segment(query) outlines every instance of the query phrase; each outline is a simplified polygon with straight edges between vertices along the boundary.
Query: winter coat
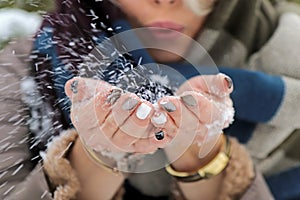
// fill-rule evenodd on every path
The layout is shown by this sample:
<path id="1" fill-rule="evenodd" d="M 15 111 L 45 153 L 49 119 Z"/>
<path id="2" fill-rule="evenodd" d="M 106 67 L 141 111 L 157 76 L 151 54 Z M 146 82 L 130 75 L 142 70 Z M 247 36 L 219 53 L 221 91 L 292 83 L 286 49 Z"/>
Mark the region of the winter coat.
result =
<path id="1" fill-rule="evenodd" d="M 299 48 L 294 44 L 299 44 L 300 38 L 298 34 L 300 22 L 300 16 L 290 12 L 290 9 L 282 11 L 288 7 L 286 3 L 280 3 L 274 8 L 268 1 L 264 1 L 260 6 L 262 11 L 259 15 L 259 19 L 255 19 L 252 12 L 244 13 L 239 17 L 229 18 L 244 11 L 243 6 L 247 9 L 252 6 L 258 6 L 259 2 L 238 3 L 234 0 L 229 3 L 224 1 L 224 5 L 220 4 L 210 18 L 203 33 L 199 36 L 198 41 L 208 52 L 221 71 L 228 75 L 233 79 L 235 90 L 231 96 L 234 102 L 235 112 L 235 121 L 231 127 L 224 132 L 237 137 L 241 142 L 246 144 L 259 168 L 267 175 L 273 174 L 288 168 L 299 165 L 299 157 L 290 157 L 289 154 L 295 154 L 293 150 L 288 150 L 290 147 L 277 148 L 284 143 L 289 143 L 297 138 L 299 132 L 300 122 L 300 111 L 297 107 L 300 94 L 300 83 L 299 79 L 300 73 L 298 65 L 300 60 L 299 53 Z M 227 11 L 237 4 L 241 4 L 240 8 L 232 12 Z M 299 14 L 299 6 L 294 5 L 293 11 L 298 10 Z M 224 16 L 221 21 L 216 19 L 221 19 L 217 16 Z M 295 146 L 300 143 L 293 141 Z M 200 56 L 191 54 L 190 56 Z M 227 16 L 228 13 L 232 14 Z"/>
<path id="2" fill-rule="evenodd" d="M 219 4 L 211 15 L 204 30 L 198 40 L 208 51 L 218 66 L 224 66 L 219 70 L 232 76 L 234 82 L 240 83 L 240 80 L 233 77 L 242 77 L 248 84 L 241 84 L 246 88 L 258 82 L 267 87 L 269 81 L 274 81 L 278 85 L 276 89 L 269 87 L 265 90 L 255 91 L 259 87 L 251 88 L 251 95 L 235 92 L 233 96 L 236 108 L 236 123 L 227 130 L 228 134 L 235 135 L 248 146 L 254 157 L 260 164 L 270 159 L 269 154 L 293 132 L 298 129 L 299 112 L 286 112 L 297 107 L 296 102 L 300 94 L 298 84 L 299 73 L 296 67 L 297 61 L 291 53 L 286 54 L 286 47 L 295 49 L 292 38 L 298 38 L 289 31 L 292 27 L 290 23 L 299 23 L 296 15 L 283 15 L 278 22 L 275 11 L 267 1 L 237 1 L 231 0 Z M 38 100 L 30 103 L 37 105 L 32 109 L 30 122 L 31 133 L 29 134 L 26 126 L 17 126 L 18 122 L 14 115 L 4 119 L 11 127 L 12 131 L 1 131 L 1 140 L 4 144 L 0 156 L 12 161 L 1 162 L 1 172 L 5 172 L 1 177 L 1 193 L 12 199 L 38 199 L 42 197 L 46 199 L 52 199 L 40 164 L 33 166 L 30 161 L 28 146 L 24 141 L 32 134 L 36 135 L 38 139 L 32 142 L 31 149 L 42 149 L 46 141 L 58 132 L 70 126 L 67 116 L 68 102 L 61 101 L 57 104 L 57 99 L 64 99 L 63 94 L 59 88 L 63 88 L 64 82 L 71 77 L 74 69 L 81 60 L 70 56 L 70 62 L 66 62 L 64 55 L 83 53 L 75 51 L 69 52 L 63 52 L 63 48 L 55 47 L 56 57 L 52 55 L 53 51 L 53 44 L 63 47 L 75 45 L 83 48 L 78 51 L 83 51 L 92 42 L 82 37 L 77 40 L 58 43 L 60 37 L 66 37 L 56 33 L 61 30 L 52 30 L 47 27 L 50 21 L 46 21 L 43 28 L 37 35 L 34 45 L 34 51 L 40 51 L 30 57 L 36 61 L 31 73 L 37 77 L 38 84 L 43 86 L 41 90 L 46 96 L 42 98 L 38 93 L 34 93 Z M 75 14 L 71 17 L 57 16 L 55 23 L 63 25 L 59 28 L 63 29 L 71 24 L 87 22 L 92 19 L 83 19 L 83 22 Z M 252 198 L 245 194 L 245 199 L 261 199 L 254 195 L 258 193 L 257 183 L 264 184 L 260 181 L 254 181 L 250 191 Z M 2 76 L 6 78 L 7 71 L 11 72 L 12 68 L 16 66 L 16 70 L 26 70 L 26 66 L 20 67 L 17 63 L 11 68 L 6 68 Z M 9 97 L 4 99 L 15 99 L 23 109 L 17 109 L 22 112 L 25 107 L 20 101 L 20 93 L 16 93 L 13 98 Z M 15 73 L 16 87 L 19 87 L 19 83 L 26 74 Z M 272 104 L 271 109 L 264 113 L 264 102 L 266 98 Z M 8 113 L 15 113 L 15 107 L 4 106 Z M 46 69 L 50 79 L 44 79 L 40 72 Z M 2 94 L 9 95 L 9 87 L 5 87 L 0 91 L 6 91 Z M 261 117 L 251 111 L 258 109 L 262 111 Z M 66 73 L 61 66 L 67 63 L 67 67 L 70 71 Z M 246 96 L 248 101 L 237 104 L 241 98 Z M 256 71 L 264 72 L 280 76 L 267 76 Z M 238 88 L 240 84 L 235 84 L 236 90 L 243 92 L 243 88 Z M 69 20 L 69 24 L 63 21 L 58 17 L 64 17 Z M 244 9 L 253 9 L 248 13 L 243 13 Z M 256 97 L 261 94 L 259 99 L 251 99 L 247 97 Z M 41 118 L 32 113 L 38 113 L 45 117 Z M 11 133 L 15 135 L 7 138 L 6 133 Z M 40 126 L 36 126 L 36 121 L 43 122 Z M 18 116 L 28 116 L 28 113 L 22 113 Z M 11 85 L 6 80 L 2 85 Z M 243 109 L 245 103 L 249 109 Z M 257 17 L 253 17 L 253 13 L 257 13 Z M 279 50 L 274 55 L 274 49 Z M 50 66 L 60 66 L 54 69 Z M 278 57 L 284 54 L 283 59 Z M 71 12 L 67 8 L 65 12 Z M 253 71 L 254 75 L 249 76 Z M 291 117 L 290 113 L 295 113 Z M 31 167 L 36 167 L 31 171 Z M 101 15 L 105 16 L 105 12 Z"/>
<path id="3" fill-rule="evenodd" d="M 0 54 L 1 77 L 0 81 L 1 85 L 1 117 L 1 143 L 0 156 L 1 160 L 0 165 L 1 175 L 0 180 L 1 186 L 0 191 L 1 199 L 6 200 L 32 199 L 36 200 L 40 199 L 49 200 L 53 199 L 50 188 L 41 163 L 34 164 L 37 157 L 33 158 L 31 150 L 35 144 L 30 138 L 32 137 L 28 125 L 28 119 L 30 122 L 30 110 L 24 101 L 28 103 L 28 95 L 34 95 L 34 91 L 30 90 L 30 85 L 24 84 L 24 79 L 30 74 L 28 66 L 29 62 L 28 56 L 33 39 L 23 38 L 12 42 Z M 257 171 L 255 179 L 242 198 L 246 200 L 257 199 L 263 196 L 265 198 L 271 198 L 270 194 L 260 173 Z M 139 182 L 145 178 L 149 180 L 149 176 L 133 178 L 132 182 Z M 167 176 L 161 169 L 153 173 L 160 176 Z M 32 97 L 32 103 L 38 104 Z"/>

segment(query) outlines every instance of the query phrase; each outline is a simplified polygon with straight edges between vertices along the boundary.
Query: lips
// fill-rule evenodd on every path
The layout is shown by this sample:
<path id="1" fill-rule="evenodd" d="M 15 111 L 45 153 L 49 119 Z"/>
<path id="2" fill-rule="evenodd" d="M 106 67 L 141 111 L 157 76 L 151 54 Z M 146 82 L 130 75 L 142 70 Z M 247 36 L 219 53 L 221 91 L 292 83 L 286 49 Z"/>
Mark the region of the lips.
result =
<path id="1" fill-rule="evenodd" d="M 162 21 L 160 22 L 155 22 L 147 25 L 148 27 L 159 28 L 163 28 L 172 30 L 180 32 L 182 32 L 184 27 L 181 25 L 173 22 L 167 21 Z"/>
<path id="2" fill-rule="evenodd" d="M 178 38 L 183 31 L 184 30 L 184 26 L 181 25 L 173 22 L 166 21 L 163 21 L 159 22 L 155 22 L 147 25 L 146 27 L 148 27 L 151 33 L 155 38 L 160 39 L 174 39 Z"/>

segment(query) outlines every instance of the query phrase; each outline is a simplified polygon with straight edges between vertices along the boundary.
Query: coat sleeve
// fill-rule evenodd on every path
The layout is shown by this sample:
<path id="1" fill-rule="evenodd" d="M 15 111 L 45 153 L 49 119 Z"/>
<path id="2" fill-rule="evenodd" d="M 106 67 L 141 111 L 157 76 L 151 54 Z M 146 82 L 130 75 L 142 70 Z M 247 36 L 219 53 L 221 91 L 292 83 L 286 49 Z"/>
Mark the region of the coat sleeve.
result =
<path id="1" fill-rule="evenodd" d="M 234 83 L 240 83 L 235 85 L 235 89 L 232 95 L 233 100 L 235 104 L 236 116 L 239 119 L 255 123 L 265 123 L 269 125 L 277 127 L 299 129 L 300 127 L 300 112 L 297 112 L 298 103 L 300 96 L 300 70 L 299 66 L 300 60 L 300 51 L 298 47 L 300 43 L 300 38 L 299 34 L 300 28 L 300 16 L 293 13 L 285 13 L 280 18 L 278 26 L 272 36 L 261 49 L 250 57 L 247 69 L 227 68 L 220 68 L 220 71 L 232 77 Z"/>
<path id="2" fill-rule="evenodd" d="M 1 102 L 0 107 L 0 199 L 44 199 L 48 200 L 52 199 L 48 189 L 48 187 L 43 170 L 40 164 L 34 167 L 30 151 L 30 134 L 28 128 L 27 121 L 29 114 L 27 107 L 22 102 L 22 96 L 20 90 L 20 83 L 22 79 L 28 75 L 28 62 L 27 58 L 30 50 L 32 41 L 24 38 L 11 42 L 0 54 L 0 98 Z"/>
<path id="3" fill-rule="evenodd" d="M 259 51 L 250 57 L 249 65 L 252 70 L 259 71 L 270 74 L 280 76 L 284 84 L 284 94 L 280 106 L 269 121 L 269 125 L 280 127 L 290 127 L 296 129 L 300 129 L 300 114 L 299 109 L 300 87 L 300 51 L 299 47 L 300 41 L 300 35 L 298 34 L 300 30 L 300 16 L 294 13 L 285 13 L 280 18 L 278 26 L 271 38 Z"/>
<path id="4" fill-rule="evenodd" d="M 256 174 L 255 178 L 244 194 L 241 196 L 240 200 L 255 200 L 260 199 L 269 200 L 273 200 L 274 198 L 270 192 L 265 181 L 263 177 L 259 171 L 256 171 Z"/>

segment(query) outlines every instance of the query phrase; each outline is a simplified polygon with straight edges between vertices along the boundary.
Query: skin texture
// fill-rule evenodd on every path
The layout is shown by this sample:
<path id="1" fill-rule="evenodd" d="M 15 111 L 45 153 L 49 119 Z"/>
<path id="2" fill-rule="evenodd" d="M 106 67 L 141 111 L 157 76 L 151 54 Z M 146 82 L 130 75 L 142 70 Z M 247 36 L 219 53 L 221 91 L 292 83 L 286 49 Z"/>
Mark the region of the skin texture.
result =
<path id="1" fill-rule="evenodd" d="M 233 89 L 227 81 L 227 76 L 220 74 L 215 76 L 199 76 L 184 84 L 178 91 L 180 96 L 187 93 L 195 98 L 198 104 L 191 106 L 184 104 L 181 98 L 165 97 L 160 100 L 156 112 L 163 112 L 167 117 L 167 123 L 158 125 L 152 124 L 151 119 L 155 114 L 153 112 L 148 115 L 146 119 L 138 119 L 136 116 L 137 108 L 144 102 L 132 94 L 124 93 L 115 101 L 113 105 L 107 104 L 107 96 L 115 87 L 101 81 L 97 81 L 89 79 L 75 78 L 78 83 L 77 94 L 72 92 L 71 86 L 74 79 L 68 81 L 65 88 L 67 94 L 72 102 L 71 114 L 74 125 L 79 134 L 81 139 L 77 141 L 70 155 L 70 162 L 78 173 L 81 184 L 85 186 L 79 195 L 81 199 L 92 199 L 96 196 L 105 199 L 110 199 L 118 189 L 124 180 L 123 176 L 108 172 L 92 162 L 87 156 L 82 147 L 82 141 L 87 145 L 94 149 L 98 149 L 106 148 L 117 153 L 120 152 L 127 152 L 150 153 L 154 151 L 159 147 L 164 148 L 170 159 L 177 159 L 172 165 L 177 171 L 193 171 L 199 168 L 212 159 L 219 152 L 221 144 L 219 141 L 214 147 L 204 158 L 199 159 L 198 155 L 199 151 L 199 147 L 197 143 L 193 143 L 184 152 L 180 147 L 183 141 L 204 140 L 207 132 L 205 124 L 218 119 L 221 111 L 216 109 L 214 105 L 204 94 L 210 94 L 210 97 L 214 97 L 216 101 L 223 102 L 230 102 L 229 95 Z M 179 184 L 188 199 L 196 199 L 202 196 L 214 198 L 218 190 L 218 186 L 222 180 L 223 175 L 221 174 L 207 181 L 184 184 Z M 161 140 L 157 140 L 153 137 L 141 138 L 140 132 L 132 132 L 132 130 L 140 129 L 145 130 L 144 134 L 153 135 L 154 132 L 148 130 L 155 130 L 156 126 L 162 128 L 167 135 L 165 139 Z M 139 101 L 133 109 L 127 112 L 121 111 L 123 100 L 129 96 Z M 168 111 L 161 107 L 162 102 L 171 102 L 176 106 L 176 111 Z M 195 115 L 195 112 L 201 108 L 201 113 L 210 113 L 213 109 L 215 114 L 207 116 Z M 211 93 L 209 87 L 213 83 L 218 89 L 215 94 Z M 189 133 L 195 132 L 201 133 L 199 137 L 193 138 L 188 137 Z M 110 180 L 109 188 L 103 181 L 103 180 Z M 122 126 L 118 126 L 118 121 L 123 121 Z M 103 190 L 99 191 L 98 186 L 102 186 Z M 114 108 L 118 115 L 113 115 Z M 154 111 L 154 105 L 148 104 L 151 108 L 152 107 Z M 203 94 L 199 96 L 199 90 Z M 123 125 L 129 123 L 128 127 Z M 86 85 L 90 86 L 87 90 Z M 195 80 L 197 84 L 193 84 Z M 198 188 L 202 188 L 201 192 Z"/>
<path id="2" fill-rule="evenodd" d="M 133 28 L 137 28 L 146 27 L 154 23 L 159 22 L 171 22 L 181 26 L 183 26 L 182 34 L 189 38 L 180 37 L 169 41 L 165 39 L 160 39 L 154 38 L 148 35 L 142 35 L 141 37 L 142 41 L 147 44 L 148 42 L 153 43 L 161 44 L 162 43 L 165 45 L 175 49 L 182 54 L 187 50 L 192 38 L 194 38 L 199 32 L 205 20 L 206 16 L 200 16 L 194 13 L 186 6 L 182 0 L 176 0 L 173 4 L 166 0 L 157 1 L 149 0 L 136 1 L 128 0 L 117 0 L 120 7 L 126 15 Z M 150 55 L 158 62 L 169 62 L 177 60 L 181 58 L 177 55 L 162 50 L 154 49 L 148 49 Z"/>
<path id="3" fill-rule="evenodd" d="M 139 98 L 135 95 L 131 93 L 121 93 L 116 100 L 112 104 L 107 102 L 107 98 L 115 87 L 108 84 L 102 81 L 82 78 L 76 78 L 68 81 L 66 85 L 66 93 L 72 102 L 71 115 L 71 119 L 85 144 L 96 150 L 100 151 L 104 149 L 108 149 L 115 152 L 124 152 L 151 153 L 157 149 L 166 147 L 172 141 L 175 145 L 177 140 L 181 143 L 186 140 L 190 141 L 194 140 L 188 136 L 187 133 L 199 133 L 203 137 L 199 139 L 204 141 L 207 131 L 205 125 L 219 119 L 222 111 L 215 106 L 215 102 L 226 102 L 228 106 L 232 106 L 229 96 L 233 89 L 228 87 L 226 80 L 227 76 L 220 74 L 216 76 L 200 76 L 191 80 L 190 83 L 196 82 L 198 84 L 193 87 L 187 82 L 178 91 L 180 96 L 168 96 L 161 98 L 156 106 Z M 154 133 L 162 128 L 166 134 L 164 140 L 158 140 L 154 137 Z M 130 110 L 124 110 L 123 106 L 128 99 L 134 99 L 136 103 Z M 145 118 L 141 119 L 137 116 L 140 109 L 144 110 L 145 104 L 150 110 Z M 167 118 L 165 123 L 157 124 L 152 119 L 162 114 Z M 176 109 L 175 111 L 167 111 L 162 105 L 165 103 L 170 103 L 174 105 Z M 219 87 L 215 94 L 210 93 L 209 86 L 211 82 Z M 191 105 L 184 101 L 185 96 L 194 99 L 196 105 Z M 78 85 L 76 94 L 72 93 L 72 84 L 75 80 Z M 193 138 L 194 134 L 189 134 Z M 171 140 L 176 136 L 176 140 Z M 92 94 L 88 91 L 94 91 Z M 213 97 L 214 101 L 210 101 Z"/>
<path id="4" fill-rule="evenodd" d="M 78 172 L 82 184 L 92 188 L 96 185 L 102 185 L 104 179 L 99 178 L 103 175 L 106 179 L 109 175 L 90 163 L 90 172 L 94 171 L 98 178 L 93 178 L 93 174 L 86 174 L 82 169 L 89 161 L 83 157 L 77 156 L 85 153 L 82 147 L 82 143 L 97 151 L 106 150 L 116 153 L 122 153 L 126 152 L 147 154 L 155 151 L 159 148 L 164 148 L 169 158 L 176 161 L 171 165 L 179 171 L 194 171 L 213 158 L 220 149 L 221 141 L 217 143 L 203 158 L 199 158 L 199 151 L 205 147 L 205 141 L 208 132 L 207 125 L 220 120 L 223 112 L 217 105 L 221 104 L 228 108 L 233 107 L 229 95 L 233 89 L 231 79 L 223 74 L 216 75 L 197 76 L 183 84 L 177 92 L 177 96 L 166 96 L 160 99 L 156 105 L 138 98 L 135 94 L 120 92 L 117 88 L 102 81 L 83 78 L 75 78 L 68 81 L 65 86 L 65 90 L 72 103 L 71 112 L 71 119 L 80 137 L 71 154 L 71 163 Z M 129 21 L 134 28 L 143 27 L 155 22 L 167 21 L 183 26 L 182 33 L 192 38 L 198 34 L 205 20 L 205 16 L 199 16 L 189 10 L 181 0 L 170 1 L 166 0 L 141 0 L 137 1 L 129 0 L 119 0 L 118 4 L 127 16 Z M 218 191 L 218 186 L 222 180 L 222 174 L 208 181 L 179 185 L 188 199 L 198 199 L 202 197 L 209 199 L 214 199 Z M 177 55 L 159 50 L 150 50 L 149 52 L 154 59 L 159 62 L 168 62 L 180 59 Z M 171 42 L 173 46 L 183 52 L 187 51 L 191 40 L 183 40 L 179 37 Z M 111 181 L 117 186 L 106 188 L 111 195 L 102 198 L 109 200 L 123 180 L 112 175 Z M 91 199 L 93 193 L 102 200 L 100 193 L 89 190 L 81 190 L 80 196 L 84 199 Z M 165 132 L 164 140 L 157 140 L 153 134 L 161 130 Z M 158 124 L 156 117 L 162 115 L 167 119 Z M 222 127 L 226 127 L 231 120 L 222 120 Z M 199 187 L 204 188 L 200 192 Z"/>

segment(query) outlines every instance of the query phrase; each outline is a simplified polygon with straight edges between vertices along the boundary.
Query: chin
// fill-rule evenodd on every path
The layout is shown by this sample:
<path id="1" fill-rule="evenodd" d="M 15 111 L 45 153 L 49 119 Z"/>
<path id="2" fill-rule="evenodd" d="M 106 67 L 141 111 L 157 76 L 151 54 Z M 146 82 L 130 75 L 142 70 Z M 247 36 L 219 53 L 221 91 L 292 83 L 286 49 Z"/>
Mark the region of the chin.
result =
<path id="1" fill-rule="evenodd" d="M 183 60 L 183 58 L 181 56 L 177 55 L 176 54 L 161 50 L 149 50 L 149 52 L 152 57 L 156 62 L 161 63 L 168 63 L 177 62 Z"/>

